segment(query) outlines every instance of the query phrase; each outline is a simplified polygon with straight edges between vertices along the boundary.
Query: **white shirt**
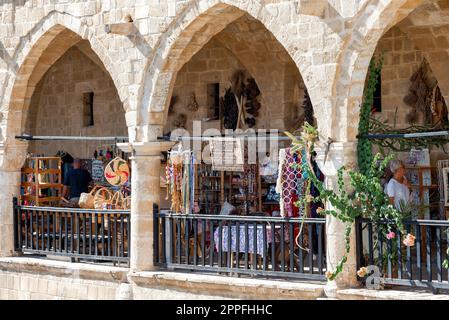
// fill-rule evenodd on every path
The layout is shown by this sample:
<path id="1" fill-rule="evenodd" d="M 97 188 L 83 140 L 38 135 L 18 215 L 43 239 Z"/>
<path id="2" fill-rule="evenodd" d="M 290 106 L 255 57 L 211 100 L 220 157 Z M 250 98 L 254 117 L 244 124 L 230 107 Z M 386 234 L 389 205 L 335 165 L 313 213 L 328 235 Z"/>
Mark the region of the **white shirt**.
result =
<path id="1" fill-rule="evenodd" d="M 394 199 L 394 205 L 397 210 L 401 210 L 401 206 L 400 203 L 403 202 L 408 203 L 410 199 L 410 192 L 407 186 L 399 182 L 395 179 L 391 178 L 389 182 L 385 188 L 385 191 L 390 198 L 393 197 Z"/>

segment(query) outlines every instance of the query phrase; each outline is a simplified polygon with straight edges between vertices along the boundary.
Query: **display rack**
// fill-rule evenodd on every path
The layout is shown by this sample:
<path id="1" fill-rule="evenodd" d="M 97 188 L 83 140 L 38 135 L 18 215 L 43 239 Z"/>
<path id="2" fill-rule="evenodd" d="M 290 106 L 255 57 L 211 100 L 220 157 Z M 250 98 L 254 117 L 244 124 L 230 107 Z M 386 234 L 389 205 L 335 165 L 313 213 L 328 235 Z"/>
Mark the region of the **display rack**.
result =
<path id="1" fill-rule="evenodd" d="M 33 204 L 37 206 L 48 206 L 60 201 L 62 194 L 62 161 L 60 157 L 28 157 L 21 171 L 21 194 L 20 198 L 22 203 Z"/>
<path id="2" fill-rule="evenodd" d="M 411 190 L 417 197 L 418 202 L 417 209 L 418 218 L 430 220 L 432 216 L 432 211 L 438 210 L 439 206 L 439 202 L 432 201 L 432 197 L 433 193 L 438 192 L 439 185 L 434 183 L 438 181 L 437 176 L 438 176 L 437 167 L 433 166 L 406 166 L 407 173 L 407 177 L 410 183 Z"/>

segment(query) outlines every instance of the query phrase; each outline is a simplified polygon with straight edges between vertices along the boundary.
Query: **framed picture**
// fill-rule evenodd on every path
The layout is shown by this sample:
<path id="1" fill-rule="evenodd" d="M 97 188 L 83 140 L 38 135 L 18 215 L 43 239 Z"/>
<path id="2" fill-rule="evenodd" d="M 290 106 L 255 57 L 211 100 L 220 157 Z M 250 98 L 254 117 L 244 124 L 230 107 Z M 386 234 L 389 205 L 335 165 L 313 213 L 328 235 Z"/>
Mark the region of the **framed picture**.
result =
<path id="1" fill-rule="evenodd" d="M 449 168 L 447 167 L 442 169 L 443 177 L 444 195 L 444 204 L 445 206 L 449 206 Z"/>

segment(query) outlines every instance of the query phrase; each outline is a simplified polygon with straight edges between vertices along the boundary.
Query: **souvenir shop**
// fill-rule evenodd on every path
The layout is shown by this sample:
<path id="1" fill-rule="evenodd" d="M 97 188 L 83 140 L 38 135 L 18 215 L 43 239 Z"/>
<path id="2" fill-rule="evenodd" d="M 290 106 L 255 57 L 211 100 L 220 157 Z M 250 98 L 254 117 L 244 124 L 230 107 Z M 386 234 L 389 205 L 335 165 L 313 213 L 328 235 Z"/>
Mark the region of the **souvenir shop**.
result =
<path id="1" fill-rule="evenodd" d="M 98 147 L 91 151 L 92 157 L 87 159 L 80 159 L 80 168 L 88 172 L 91 181 L 88 186 L 88 191 L 80 194 L 79 198 L 70 199 L 69 193 L 64 194 L 65 183 L 69 171 L 73 166 L 76 156 L 62 150 L 53 155 L 32 153 L 28 154 L 21 171 L 21 179 L 19 205 L 43 207 L 64 207 L 103 210 L 113 209 L 120 210 L 129 210 L 131 201 L 131 176 L 130 163 L 127 154 L 118 149 L 116 139 L 104 137 L 104 141 L 98 141 Z M 62 137 L 39 137 L 38 140 L 60 140 Z M 70 140 L 86 140 L 90 137 L 71 137 Z M 33 136 L 18 137 L 18 138 L 33 140 Z"/>
<path id="2" fill-rule="evenodd" d="M 165 205 L 172 213 L 190 214 L 260 216 L 283 217 L 302 217 L 304 210 L 299 204 L 298 200 L 305 195 L 306 177 L 301 167 L 306 162 L 305 153 L 291 151 L 289 138 L 282 136 L 276 136 L 276 147 L 271 147 L 266 139 L 266 152 L 257 152 L 250 147 L 251 138 L 256 139 L 254 135 L 245 135 L 237 137 L 225 137 L 203 138 L 203 160 L 196 155 L 200 152 L 194 152 L 180 143 L 169 151 L 165 160 L 162 165 L 165 171 L 161 176 L 161 187 L 165 188 Z M 320 204 L 312 204 L 311 217 L 316 217 L 316 209 Z M 315 165 L 319 179 L 324 179 L 323 175 Z"/>

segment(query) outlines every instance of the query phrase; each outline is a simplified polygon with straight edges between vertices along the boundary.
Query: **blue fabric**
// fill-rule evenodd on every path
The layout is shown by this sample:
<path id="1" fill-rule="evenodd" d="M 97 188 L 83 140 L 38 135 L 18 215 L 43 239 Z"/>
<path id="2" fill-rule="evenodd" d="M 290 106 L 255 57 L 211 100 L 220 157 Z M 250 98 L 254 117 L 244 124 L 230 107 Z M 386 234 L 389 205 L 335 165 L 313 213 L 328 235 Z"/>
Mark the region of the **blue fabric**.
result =
<path id="1" fill-rule="evenodd" d="M 71 168 L 67 173 L 64 180 L 64 185 L 70 187 L 70 194 L 69 198 L 74 198 L 79 197 L 81 193 L 88 192 L 88 186 L 92 179 L 88 171 L 81 169 L 75 169 Z"/>

